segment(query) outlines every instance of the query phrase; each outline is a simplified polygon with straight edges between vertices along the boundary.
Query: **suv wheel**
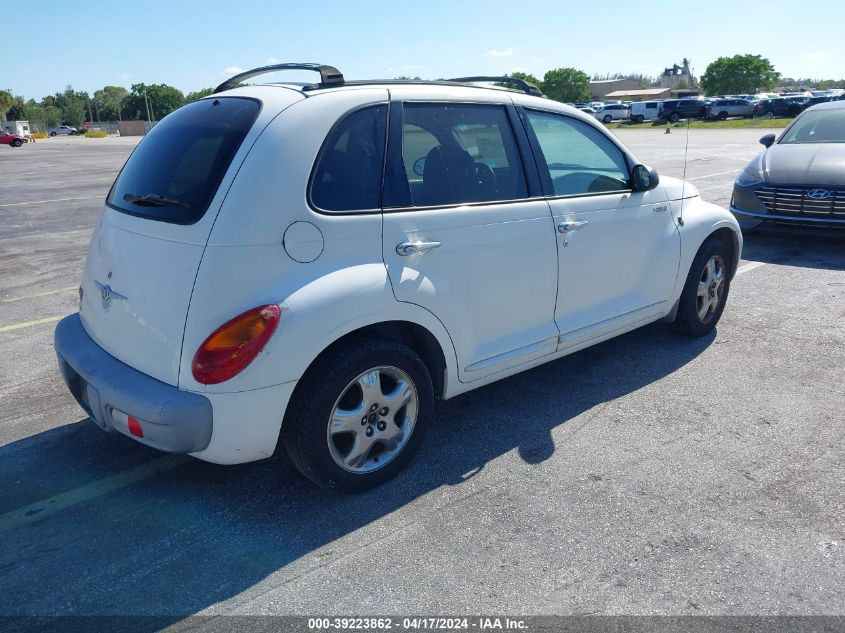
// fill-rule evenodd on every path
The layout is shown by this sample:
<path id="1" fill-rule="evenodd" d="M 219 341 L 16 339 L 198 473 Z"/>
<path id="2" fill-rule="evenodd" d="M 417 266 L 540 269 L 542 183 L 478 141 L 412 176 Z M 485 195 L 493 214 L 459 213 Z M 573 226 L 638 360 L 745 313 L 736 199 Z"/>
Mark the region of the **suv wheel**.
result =
<path id="1" fill-rule="evenodd" d="M 718 118 L 721 121 L 725 121 L 728 117 L 728 113 L 723 111 L 719 113 Z"/>
<path id="2" fill-rule="evenodd" d="M 323 355 L 308 371 L 290 404 L 282 426 L 281 440 L 293 463 L 304 476 L 322 487 L 347 492 L 363 490 L 383 483 L 403 469 L 419 446 L 432 414 L 434 397 L 431 379 L 425 364 L 413 350 L 398 342 L 380 339 L 361 339 L 340 346 Z"/>
<path id="3" fill-rule="evenodd" d="M 680 120 L 680 115 L 676 112 L 675 112 L 670 115 L 669 119 L 671 123 L 676 123 Z"/>
<path id="4" fill-rule="evenodd" d="M 681 333 L 695 337 L 705 336 L 716 326 L 723 312 L 728 296 L 730 284 L 730 271 L 732 267 L 732 251 L 723 241 L 711 237 L 701 247 L 692 264 L 680 298 L 677 316 L 674 325 Z"/>
<path id="5" fill-rule="evenodd" d="M 602 120 L 606 124 L 610 123 L 612 120 L 612 116 L 610 115 L 605 115 Z"/>
<path id="6" fill-rule="evenodd" d="M 645 118 L 644 115 L 636 115 L 635 117 L 635 121 L 636 123 L 640 123 L 644 122 Z"/>
<path id="7" fill-rule="evenodd" d="M 54 137 L 58 134 L 54 131 L 52 132 L 50 132 L 50 137 Z"/>
<path id="8" fill-rule="evenodd" d="M 770 119 L 774 118 L 775 115 L 773 111 L 767 111 L 765 114 L 765 118 Z"/>

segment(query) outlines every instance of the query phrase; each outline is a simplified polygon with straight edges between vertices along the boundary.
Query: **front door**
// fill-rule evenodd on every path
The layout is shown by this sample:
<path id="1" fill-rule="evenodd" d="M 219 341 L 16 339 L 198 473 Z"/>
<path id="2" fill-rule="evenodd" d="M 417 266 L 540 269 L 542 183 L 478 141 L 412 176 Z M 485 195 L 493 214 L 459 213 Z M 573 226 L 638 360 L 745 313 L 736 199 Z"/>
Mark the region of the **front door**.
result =
<path id="1" fill-rule="evenodd" d="M 539 146 L 538 167 L 550 195 L 549 199 L 556 228 L 560 255 L 559 289 L 554 317 L 561 333 L 561 350 L 656 318 L 669 311 L 667 303 L 674 289 L 680 258 L 680 239 L 666 195 L 660 187 L 648 192 L 633 192 L 629 184 L 631 165 L 625 154 L 606 134 L 587 123 L 562 114 L 525 110 L 526 118 L 533 133 L 533 141 Z"/>
<path id="2" fill-rule="evenodd" d="M 459 363 L 459 380 L 470 382 L 555 352 L 558 334 L 553 318 L 558 279 L 556 236 L 548 205 L 536 189 L 532 200 L 515 132 L 523 134 L 511 107 L 498 103 L 477 104 L 398 102 L 391 106 L 390 140 L 388 166 L 386 170 L 383 253 L 396 299 L 426 307 L 443 323 L 451 336 Z"/>

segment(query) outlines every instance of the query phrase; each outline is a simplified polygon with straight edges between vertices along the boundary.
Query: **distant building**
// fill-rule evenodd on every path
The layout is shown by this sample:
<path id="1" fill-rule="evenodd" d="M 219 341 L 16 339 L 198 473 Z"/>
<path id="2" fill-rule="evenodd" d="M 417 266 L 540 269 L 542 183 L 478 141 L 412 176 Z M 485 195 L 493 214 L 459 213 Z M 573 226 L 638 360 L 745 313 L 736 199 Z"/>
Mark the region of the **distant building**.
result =
<path id="1" fill-rule="evenodd" d="M 622 90 L 615 91 L 605 95 L 605 98 L 610 99 L 624 101 L 633 101 L 635 102 L 670 99 L 672 90 L 668 88 L 654 88 L 652 89 Z"/>
<path id="2" fill-rule="evenodd" d="M 604 99 L 611 93 L 617 91 L 626 91 L 643 89 L 640 81 L 625 79 L 617 79 L 611 80 L 591 81 L 589 84 L 589 90 L 593 99 L 600 100 Z"/>
<path id="3" fill-rule="evenodd" d="M 666 68 L 660 77 L 660 87 L 672 90 L 684 90 L 697 91 L 699 87 L 697 78 L 693 76 L 690 68 L 688 59 L 684 57 L 682 66 L 675 64 L 671 67 Z"/>

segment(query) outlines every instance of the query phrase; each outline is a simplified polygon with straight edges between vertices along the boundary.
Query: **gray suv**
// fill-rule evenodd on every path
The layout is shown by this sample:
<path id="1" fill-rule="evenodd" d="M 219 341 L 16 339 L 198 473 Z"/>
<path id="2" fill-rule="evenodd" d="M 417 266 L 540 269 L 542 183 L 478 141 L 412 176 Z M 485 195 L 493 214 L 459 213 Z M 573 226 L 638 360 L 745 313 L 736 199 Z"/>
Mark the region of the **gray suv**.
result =
<path id="1" fill-rule="evenodd" d="M 734 99 L 721 99 L 710 102 L 707 107 L 707 117 L 715 119 L 724 120 L 730 117 L 752 117 L 753 103 L 744 99 L 738 98 Z"/>

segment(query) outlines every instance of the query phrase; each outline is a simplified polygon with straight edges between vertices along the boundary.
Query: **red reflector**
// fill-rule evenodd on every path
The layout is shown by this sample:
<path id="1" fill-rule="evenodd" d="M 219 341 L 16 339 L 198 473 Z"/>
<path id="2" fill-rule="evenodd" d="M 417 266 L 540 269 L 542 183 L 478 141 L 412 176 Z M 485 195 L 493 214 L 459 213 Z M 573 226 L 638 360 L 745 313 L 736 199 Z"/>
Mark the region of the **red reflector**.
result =
<path id="1" fill-rule="evenodd" d="M 140 423 L 136 418 L 132 416 L 128 416 L 128 429 L 131 434 L 137 437 L 142 438 L 144 437 L 143 431 L 141 427 Z"/>

